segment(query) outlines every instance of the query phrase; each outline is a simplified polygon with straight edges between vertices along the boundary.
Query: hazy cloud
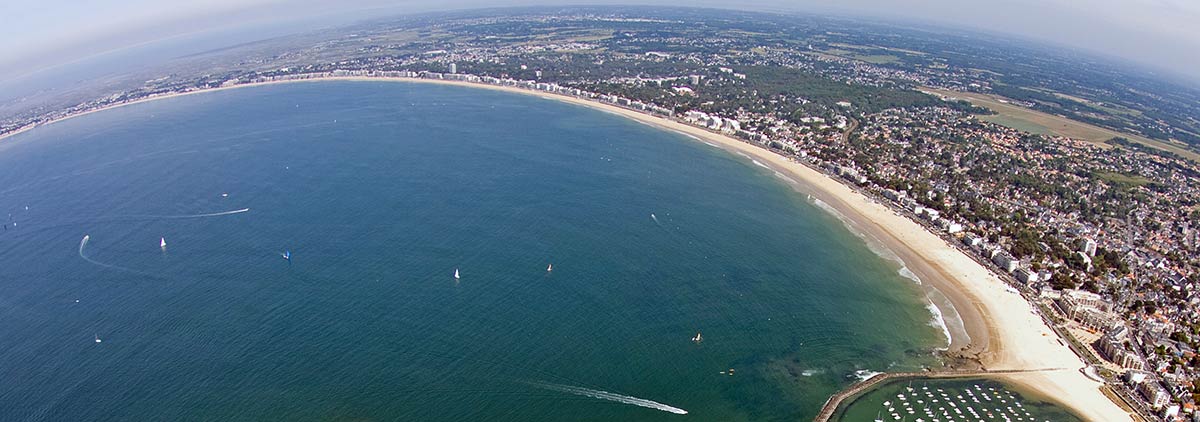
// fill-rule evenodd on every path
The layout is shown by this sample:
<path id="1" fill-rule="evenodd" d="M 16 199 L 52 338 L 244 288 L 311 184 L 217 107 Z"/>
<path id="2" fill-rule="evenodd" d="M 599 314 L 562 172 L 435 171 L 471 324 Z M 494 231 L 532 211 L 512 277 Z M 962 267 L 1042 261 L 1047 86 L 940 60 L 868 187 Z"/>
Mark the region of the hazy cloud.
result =
<path id="1" fill-rule="evenodd" d="M 755 0 L 743 2 L 699 0 L 685 4 L 699 6 L 848 14 L 900 20 L 912 20 L 1010 34 L 1075 47 L 1124 58 L 1200 78 L 1200 6 L 1200 2 L 1189 0 L 944 0 L 912 1 L 865 0 L 811 0 L 801 1 Z M 0 16 L 5 16 L 5 23 L 0 26 L 0 76 L 67 61 L 132 44 L 216 27 L 290 18 L 305 18 L 325 14 L 344 14 L 377 8 L 396 13 L 460 8 L 517 5 L 632 3 L 628 0 L 517 0 L 499 1 L 457 0 L 429 1 L 348 0 L 334 3 L 314 0 L 110 0 L 75 1 L 47 0 L 39 1 L 0 2 Z M 632 0 L 633 4 L 680 5 L 676 1 Z"/>

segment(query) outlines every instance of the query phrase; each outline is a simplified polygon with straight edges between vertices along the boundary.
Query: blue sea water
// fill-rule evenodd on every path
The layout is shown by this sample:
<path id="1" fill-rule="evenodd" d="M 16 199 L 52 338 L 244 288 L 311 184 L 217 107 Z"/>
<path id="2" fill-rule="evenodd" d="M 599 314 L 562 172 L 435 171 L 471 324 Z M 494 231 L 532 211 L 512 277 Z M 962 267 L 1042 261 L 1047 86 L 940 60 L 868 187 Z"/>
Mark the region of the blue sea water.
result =
<path id="1" fill-rule="evenodd" d="M 534 97 L 469 88 L 386 82 L 320 82 L 244 88 L 143 103 L 69 119 L 0 142 L 0 249 L 0 420 L 27 421 L 398 421 L 521 421 L 795 420 L 813 417 L 830 394 L 856 380 L 857 371 L 908 370 L 936 364 L 930 351 L 946 344 L 917 287 L 843 226 L 766 171 L 739 157 L 686 138 L 592 109 Z"/>

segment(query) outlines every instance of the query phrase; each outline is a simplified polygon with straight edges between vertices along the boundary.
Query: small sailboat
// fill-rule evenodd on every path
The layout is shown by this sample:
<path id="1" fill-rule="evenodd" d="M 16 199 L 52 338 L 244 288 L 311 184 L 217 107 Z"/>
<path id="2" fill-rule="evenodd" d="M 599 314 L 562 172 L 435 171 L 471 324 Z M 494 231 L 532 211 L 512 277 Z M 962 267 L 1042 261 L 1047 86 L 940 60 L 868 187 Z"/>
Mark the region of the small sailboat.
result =
<path id="1" fill-rule="evenodd" d="M 98 336 L 98 334 L 96 334 L 95 337 L 95 343 L 101 343 L 102 341 Z"/>
<path id="2" fill-rule="evenodd" d="M 454 274 L 454 278 L 457 280 L 461 279 L 460 278 L 460 274 L 458 269 L 456 267 Z"/>
<path id="3" fill-rule="evenodd" d="M 283 258 L 284 259 L 290 262 L 291 257 L 290 250 L 285 250 L 281 255 Z"/>
<path id="4" fill-rule="evenodd" d="M 552 264 L 549 264 L 546 270 L 547 272 L 551 272 L 553 269 L 553 268 Z"/>
<path id="5" fill-rule="evenodd" d="M 165 240 L 165 237 L 161 237 L 163 238 L 160 238 L 160 248 L 165 250 L 167 246 L 167 244 Z"/>
<path id="6" fill-rule="evenodd" d="M 699 343 L 703 341 L 703 340 L 702 336 L 700 332 L 696 332 L 698 333 L 691 339 L 694 343 Z"/>

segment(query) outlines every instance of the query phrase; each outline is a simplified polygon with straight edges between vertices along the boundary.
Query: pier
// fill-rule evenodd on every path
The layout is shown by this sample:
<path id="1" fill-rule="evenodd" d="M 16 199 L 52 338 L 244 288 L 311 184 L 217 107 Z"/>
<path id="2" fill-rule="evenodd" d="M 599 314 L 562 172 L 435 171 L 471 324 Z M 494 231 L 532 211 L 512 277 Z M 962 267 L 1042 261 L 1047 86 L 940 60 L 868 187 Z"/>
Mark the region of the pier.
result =
<path id="1" fill-rule="evenodd" d="M 853 397 L 886 381 L 894 379 L 913 378 L 935 379 L 985 377 L 992 375 L 1004 374 L 1038 372 L 1060 370 L 1062 368 L 1054 368 L 1050 369 L 984 371 L 983 370 L 959 371 L 911 372 L 882 373 L 863 380 L 837 393 L 830 397 L 815 418 L 813 422 L 829 422 L 844 400 Z"/>

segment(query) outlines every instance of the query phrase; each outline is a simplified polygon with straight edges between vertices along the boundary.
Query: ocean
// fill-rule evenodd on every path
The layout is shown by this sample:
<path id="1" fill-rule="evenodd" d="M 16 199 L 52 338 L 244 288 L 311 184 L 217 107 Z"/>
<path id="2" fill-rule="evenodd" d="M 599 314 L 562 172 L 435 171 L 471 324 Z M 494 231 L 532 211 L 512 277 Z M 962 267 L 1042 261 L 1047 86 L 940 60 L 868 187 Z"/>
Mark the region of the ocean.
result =
<path id="1" fill-rule="evenodd" d="M 55 123 L 0 142 L 0 270 L 0 416 L 13 421 L 262 421 L 447 421 L 480 420 L 529 421 L 750 421 L 811 419 L 831 394 L 870 372 L 940 366 L 932 353 L 947 344 L 919 285 L 899 273 L 899 264 L 879 256 L 840 222 L 755 163 L 694 140 L 593 109 L 530 96 L 459 87 L 406 83 L 337 81 L 263 86 L 192 95 L 126 106 Z"/>

